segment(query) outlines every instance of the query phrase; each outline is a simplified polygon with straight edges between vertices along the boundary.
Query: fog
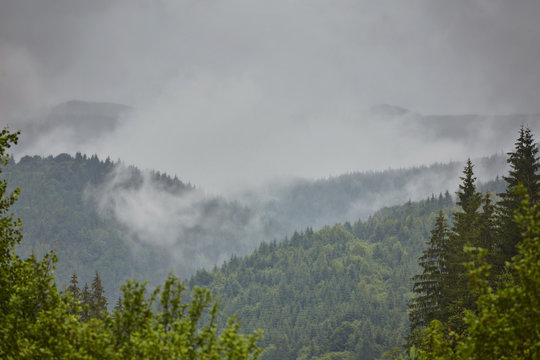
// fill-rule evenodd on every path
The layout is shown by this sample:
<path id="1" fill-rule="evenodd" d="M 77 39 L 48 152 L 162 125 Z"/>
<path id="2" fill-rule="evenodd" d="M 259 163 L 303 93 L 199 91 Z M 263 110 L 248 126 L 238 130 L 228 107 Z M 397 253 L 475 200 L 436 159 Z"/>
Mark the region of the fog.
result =
<path id="1" fill-rule="evenodd" d="M 540 112 L 540 24 L 540 2 L 533 0 L 415 1 L 350 1 L 334 2 L 301 0 L 283 1 L 131 1 L 4 0 L 0 2 L 0 121 L 14 128 L 28 128 L 28 123 L 42 122 L 51 107 L 72 99 L 123 104 L 133 109 L 119 121 L 96 136 L 86 136 L 88 129 L 78 127 L 77 134 L 59 130 L 29 139 L 25 151 L 43 154 L 80 151 L 174 174 L 211 192 L 224 193 L 274 180 L 293 177 L 318 178 L 354 171 L 379 170 L 457 160 L 511 150 L 519 123 L 508 129 L 489 116 Z M 457 122 L 454 127 L 471 131 L 465 138 L 432 128 L 413 114 L 482 114 L 488 116 L 471 128 Z M 394 104 L 412 112 L 390 117 L 372 111 L 377 104 Z"/>

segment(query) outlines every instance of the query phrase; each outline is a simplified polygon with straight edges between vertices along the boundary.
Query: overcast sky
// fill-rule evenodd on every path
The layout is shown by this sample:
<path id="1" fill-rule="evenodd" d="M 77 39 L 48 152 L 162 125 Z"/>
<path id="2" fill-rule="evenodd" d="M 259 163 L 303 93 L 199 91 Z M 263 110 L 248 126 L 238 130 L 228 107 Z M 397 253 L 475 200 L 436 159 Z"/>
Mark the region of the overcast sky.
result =
<path id="1" fill-rule="evenodd" d="M 507 151 L 507 144 L 491 144 L 492 148 L 468 148 L 454 142 L 427 140 L 422 133 L 413 134 L 396 131 L 393 123 L 373 119 L 369 110 L 375 104 L 395 104 L 425 114 L 477 114 L 540 113 L 540 0 L 411 0 L 407 1 L 231 0 L 99 0 L 85 1 L 63 0 L 0 0 L 0 120 L 13 122 L 31 110 L 73 99 L 122 103 L 136 109 L 120 129 L 81 149 L 68 148 L 64 151 L 81 150 L 172 173 L 214 191 L 243 182 L 251 184 L 275 177 L 290 176 L 321 177 L 350 171 L 398 167 L 479 155 L 484 151 Z M 507 142 L 511 146 L 516 134 L 512 134 Z M 57 143 L 52 151 L 62 151 Z"/>

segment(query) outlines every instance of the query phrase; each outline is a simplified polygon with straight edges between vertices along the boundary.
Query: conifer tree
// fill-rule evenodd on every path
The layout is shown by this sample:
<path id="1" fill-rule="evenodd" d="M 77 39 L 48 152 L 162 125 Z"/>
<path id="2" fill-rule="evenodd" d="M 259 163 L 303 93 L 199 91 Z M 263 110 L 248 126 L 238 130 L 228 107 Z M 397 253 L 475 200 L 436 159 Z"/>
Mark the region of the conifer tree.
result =
<path id="1" fill-rule="evenodd" d="M 410 342 L 414 342 L 414 334 L 419 330 L 428 325 L 432 320 L 441 318 L 445 301 L 442 297 L 442 292 L 443 286 L 447 285 L 445 281 L 448 274 L 446 266 L 446 259 L 448 248 L 448 244 L 449 230 L 447 220 L 442 210 L 440 210 L 429 240 L 423 254 L 419 259 L 419 264 L 423 269 L 422 274 L 413 277 L 414 282 L 413 292 L 415 293 L 415 297 L 410 305 L 410 311 L 409 315 L 411 334 Z"/>
<path id="2" fill-rule="evenodd" d="M 468 274 L 465 264 L 468 258 L 464 250 L 464 246 L 473 246 L 478 242 L 477 237 L 478 233 L 476 227 L 478 223 L 480 215 L 478 211 L 481 205 L 482 195 L 476 191 L 475 179 L 472 161 L 468 159 L 463 172 L 462 181 L 456 194 L 458 198 L 456 204 L 462 209 L 453 213 L 454 221 L 449 239 L 449 244 L 447 256 L 448 284 L 442 289 L 442 295 L 448 305 L 444 309 L 445 314 L 441 320 L 443 321 L 448 318 L 448 325 L 452 327 L 459 332 L 463 325 L 462 318 L 462 313 L 464 309 L 471 309 L 474 303 L 474 299 L 471 295 L 468 288 Z"/>
<path id="3" fill-rule="evenodd" d="M 104 294 L 104 290 L 101 279 L 97 271 L 92 283 L 91 287 L 90 304 L 89 308 L 90 310 L 90 317 L 100 319 L 104 316 L 107 311 L 107 300 Z"/>
<path id="4" fill-rule="evenodd" d="M 497 205 L 497 221 L 499 225 L 499 230 L 497 236 L 497 255 L 495 260 L 494 269 L 495 274 L 499 275 L 504 272 L 505 262 L 510 261 L 512 257 L 517 254 L 517 246 L 521 241 L 522 237 L 518 226 L 514 219 L 515 211 L 521 207 L 521 197 L 516 192 L 516 188 L 520 183 L 523 184 L 529 198 L 531 205 L 536 205 L 540 200 L 540 176 L 539 174 L 540 166 L 537 147 L 530 129 L 522 126 L 520 130 L 519 137 L 516 142 L 514 152 L 509 152 L 507 161 L 511 167 L 508 176 L 503 177 L 507 184 L 506 192 L 499 194 L 501 198 Z"/>
<path id="5" fill-rule="evenodd" d="M 90 317 L 91 295 L 90 289 L 88 285 L 88 283 L 85 283 L 84 287 L 81 293 L 81 302 L 82 308 L 80 314 L 80 320 L 84 322 L 89 321 L 91 317 Z"/>
<path id="6" fill-rule="evenodd" d="M 70 312 L 71 314 L 75 314 L 79 304 L 81 300 L 81 292 L 78 286 L 78 278 L 76 273 L 74 272 L 71 277 L 70 284 L 67 288 L 67 292 L 70 293 L 72 301 L 71 304 L 70 309 L 71 307 Z"/>

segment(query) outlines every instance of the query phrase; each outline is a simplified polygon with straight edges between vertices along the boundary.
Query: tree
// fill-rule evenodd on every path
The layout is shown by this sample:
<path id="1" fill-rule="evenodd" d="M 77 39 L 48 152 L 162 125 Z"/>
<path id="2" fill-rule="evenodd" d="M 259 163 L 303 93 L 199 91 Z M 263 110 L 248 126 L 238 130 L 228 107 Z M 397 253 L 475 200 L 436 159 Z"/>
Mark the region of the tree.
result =
<path id="1" fill-rule="evenodd" d="M 522 184 L 529 198 L 530 205 L 536 205 L 540 200 L 540 164 L 538 154 L 538 149 L 534 140 L 531 130 L 522 126 L 519 133 L 519 137 L 516 142 L 514 151 L 508 153 L 509 157 L 507 161 L 511 167 L 508 176 L 503 177 L 507 184 L 506 191 L 498 195 L 502 198 L 497 205 L 497 221 L 499 225 L 499 230 L 497 236 L 497 253 L 494 271 L 497 275 L 504 273 L 505 262 L 510 261 L 512 257 L 517 254 L 517 246 L 520 242 L 522 238 L 518 225 L 515 221 L 514 217 L 515 211 L 519 209 L 521 200 L 519 195 L 516 191 L 517 184 Z"/>
<path id="2" fill-rule="evenodd" d="M 446 283 L 448 274 L 446 266 L 446 260 L 448 249 L 448 244 L 449 230 L 446 218 L 442 210 L 440 210 L 436 220 L 434 228 L 431 231 L 430 239 L 427 244 L 428 246 L 419 259 L 419 264 L 423 270 L 422 274 L 413 277 L 414 283 L 413 290 L 415 297 L 409 307 L 410 333 L 409 343 L 415 343 L 415 337 L 419 330 L 425 327 L 434 319 L 441 319 L 445 300 L 442 296 L 443 291 L 443 287 L 449 285 Z"/>
<path id="3" fill-rule="evenodd" d="M 71 306 L 70 313 L 73 314 L 78 314 L 80 309 L 81 296 L 81 292 L 78 286 L 78 278 L 76 273 L 74 272 L 71 277 L 70 284 L 67 288 L 66 290 L 69 294 L 71 297 Z"/>
<path id="4" fill-rule="evenodd" d="M 81 310 L 79 314 L 80 316 L 80 320 L 83 321 L 89 321 L 91 318 L 91 314 L 90 310 L 92 301 L 92 296 L 88 283 L 85 283 L 85 284 L 81 293 Z"/>
<path id="5" fill-rule="evenodd" d="M 467 285 L 468 281 L 468 276 L 465 264 L 469 258 L 464 250 L 464 246 L 471 246 L 477 242 L 477 232 L 476 227 L 479 217 L 479 209 L 481 205 L 481 194 L 477 192 L 475 183 L 476 179 L 474 175 L 472 162 L 469 158 L 463 172 L 462 181 L 456 194 L 458 198 L 456 204 L 462 209 L 453 213 L 454 222 L 449 239 L 449 244 L 446 256 L 446 264 L 448 273 L 446 286 L 443 287 L 441 295 L 445 300 L 446 304 L 443 317 L 439 319 L 459 332 L 463 331 L 462 314 L 463 309 L 471 309 L 474 305 L 474 300 L 470 293 Z"/>
<path id="6" fill-rule="evenodd" d="M 104 317 L 107 311 L 107 300 L 104 295 L 104 290 L 101 279 L 97 271 L 91 285 L 90 301 L 89 306 L 89 314 L 91 318 L 96 318 L 100 319 Z"/>

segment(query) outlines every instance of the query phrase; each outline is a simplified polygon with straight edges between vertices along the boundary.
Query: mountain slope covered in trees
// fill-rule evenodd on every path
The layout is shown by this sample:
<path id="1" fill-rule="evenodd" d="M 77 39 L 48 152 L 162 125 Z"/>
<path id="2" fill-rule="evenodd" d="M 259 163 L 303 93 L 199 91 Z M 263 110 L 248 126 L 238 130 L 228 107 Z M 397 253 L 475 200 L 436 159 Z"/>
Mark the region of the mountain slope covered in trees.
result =
<path id="1" fill-rule="evenodd" d="M 163 280 L 170 269 L 185 277 L 203 267 L 210 268 L 230 258 L 233 254 L 246 255 L 264 241 L 269 242 L 308 226 L 315 228 L 351 219 L 344 215 L 361 204 L 367 208 L 375 206 L 374 199 L 380 194 L 409 193 L 408 184 L 440 174 L 444 177 L 453 172 L 456 165 L 452 164 L 372 173 L 358 173 L 314 182 L 298 183 L 276 190 L 275 196 L 246 199 L 237 202 L 209 195 L 191 185 L 164 174 L 142 171 L 93 156 L 61 154 L 55 157 L 25 156 L 16 162 L 12 160 L 3 174 L 11 184 L 19 184 L 22 189 L 20 199 L 14 207 L 16 214 L 24 219 L 24 241 L 17 249 L 24 257 L 32 253 L 39 257 L 57 245 L 60 261 L 57 265 L 56 275 L 60 283 L 67 284 L 73 272 L 77 272 L 81 283 L 90 282 L 97 269 L 102 275 L 107 295 L 117 297 L 119 285 L 127 278 L 147 279 L 154 283 Z M 489 169 L 500 168 L 499 156 L 483 159 Z"/>
<path id="2" fill-rule="evenodd" d="M 264 243 L 251 255 L 242 258 L 236 257 L 210 272 L 201 270 L 189 280 L 190 286 L 205 286 L 221 297 L 224 316 L 235 313 L 246 330 L 261 328 L 266 332 L 261 344 L 265 349 L 262 359 L 374 359 L 393 347 L 401 344 L 408 331 L 407 308 L 411 292 L 411 277 L 417 270 L 417 259 L 422 250 L 439 209 L 449 212 L 454 204 L 449 196 L 442 195 L 423 201 L 385 209 L 366 221 L 323 228 L 319 231 L 307 230 L 281 242 Z"/>

